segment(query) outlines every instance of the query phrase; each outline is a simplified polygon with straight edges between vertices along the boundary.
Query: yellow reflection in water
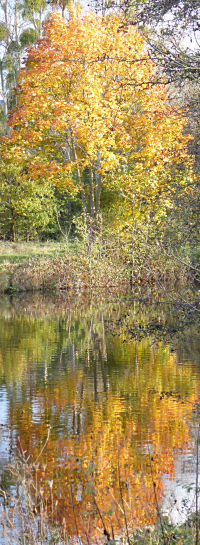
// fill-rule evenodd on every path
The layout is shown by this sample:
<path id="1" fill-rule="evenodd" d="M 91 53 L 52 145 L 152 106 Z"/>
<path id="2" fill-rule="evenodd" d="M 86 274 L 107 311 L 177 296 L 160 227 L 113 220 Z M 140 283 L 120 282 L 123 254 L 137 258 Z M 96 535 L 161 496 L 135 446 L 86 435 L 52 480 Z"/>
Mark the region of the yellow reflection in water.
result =
<path id="1" fill-rule="evenodd" d="M 82 314 L 69 311 L 66 316 L 55 316 L 51 319 L 38 319 L 28 316 L 22 316 L 2 324 L 6 344 L 1 345 L 0 358 L 1 372 L 9 389 L 18 381 L 18 389 L 9 396 L 9 417 L 11 426 L 15 428 L 23 449 L 36 460 L 45 441 L 48 425 L 52 427 L 48 443 L 40 458 L 37 470 L 38 489 L 49 490 L 49 482 L 53 482 L 53 516 L 61 522 L 64 517 L 69 534 L 85 535 L 86 529 L 90 540 L 103 533 L 104 523 L 112 537 L 112 532 L 117 533 L 125 526 L 125 517 L 128 524 L 134 526 L 153 523 L 156 518 L 156 502 L 161 500 L 163 492 L 162 475 L 167 473 L 173 477 L 176 452 L 185 452 L 193 446 L 189 431 L 193 407 L 198 399 L 199 381 L 194 371 L 194 365 L 177 365 L 176 355 L 160 342 L 155 348 L 151 344 L 151 338 L 137 342 L 124 343 L 124 334 L 114 337 L 105 331 L 105 315 L 101 312 Z M 45 360 L 47 375 L 41 375 L 42 364 Z M 51 502 L 46 506 L 51 510 Z"/>

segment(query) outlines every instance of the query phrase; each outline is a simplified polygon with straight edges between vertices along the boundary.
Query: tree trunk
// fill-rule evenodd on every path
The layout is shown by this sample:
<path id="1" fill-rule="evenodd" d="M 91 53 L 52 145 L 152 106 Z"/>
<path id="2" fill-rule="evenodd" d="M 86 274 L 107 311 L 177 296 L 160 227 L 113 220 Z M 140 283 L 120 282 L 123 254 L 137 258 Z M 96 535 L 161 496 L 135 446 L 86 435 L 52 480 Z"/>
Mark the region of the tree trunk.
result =
<path id="1" fill-rule="evenodd" d="M 7 135 L 8 133 L 8 129 L 6 121 L 8 111 L 7 104 L 7 100 L 5 88 L 4 79 L 3 69 L 2 60 L 0 63 L 0 68 L 1 86 L 1 90 L 3 101 L 4 118 L 5 126 L 5 131 Z"/>
<path id="2" fill-rule="evenodd" d="M 102 179 L 102 175 L 101 173 L 97 173 L 96 176 L 96 216 L 98 215 L 100 207 L 100 200 L 102 185 L 103 180 Z M 97 156 L 97 167 L 99 170 L 100 166 L 100 154 L 98 151 Z"/>
<path id="3" fill-rule="evenodd" d="M 12 209 L 11 214 L 12 214 L 11 225 L 11 238 L 12 242 L 15 242 L 15 219 L 14 212 Z"/>
<path id="4" fill-rule="evenodd" d="M 95 225 L 95 217 L 96 213 L 95 209 L 94 192 L 93 174 L 93 170 L 91 165 L 90 167 L 89 173 L 90 185 L 90 217 L 91 215 L 90 224 L 90 233 L 91 239 L 94 239 L 95 235 L 95 230 L 96 232 Z"/>
<path id="5" fill-rule="evenodd" d="M 133 285 L 134 267 L 134 245 L 135 239 L 134 241 L 135 232 L 135 228 L 136 228 L 135 224 L 134 211 L 135 195 L 133 193 L 132 198 L 131 204 L 132 212 L 132 226 L 131 245 L 131 267 L 130 282 L 131 290 Z"/>
<path id="6" fill-rule="evenodd" d="M 83 208 L 84 214 L 85 219 L 88 231 L 89 232 L 88 210 L 87 207 L 86 198 L 85 193 L 83 187 L 83 183 L 82 183 L 80 171 L 78 165 L 76 168 L 76 172 L 78 184 L 80 190 Z M 74 140 L 72 135 L 71 138 L 72 148 L 74 159 L 76 162 L 77 164 L 77 157 L 75 145 Z"/>

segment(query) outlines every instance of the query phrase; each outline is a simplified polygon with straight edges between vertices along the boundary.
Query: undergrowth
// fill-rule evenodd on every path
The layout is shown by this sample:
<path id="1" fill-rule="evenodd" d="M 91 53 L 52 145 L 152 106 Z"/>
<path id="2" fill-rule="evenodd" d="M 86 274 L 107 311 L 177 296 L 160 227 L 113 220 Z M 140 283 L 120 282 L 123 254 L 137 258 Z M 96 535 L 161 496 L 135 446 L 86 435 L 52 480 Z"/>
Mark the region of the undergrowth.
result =
<path id="1" fill-rule="evenodd" d="M 133 253 L 130 244 L 113 237 L 102 240 L 100 236 L 88 244 L 87 239 L 83 240 L 78 239 L 65 242 L 44 244 L 28 243 L 17 244 L 1 243 L 0 252 L 0 293 L 10 293 L 42 291 L 44 292 L 65 290 L 78 294 L 107 290 L 122 291 L 128 288 L 138 292 L 142 290 L 147 292 L 149 288 L 164 286 L 166 290 L 170 287 L 171 292 L 176 292 L 176 286 L 190 288 L 199 277 L 199 269 L 193 265 L 188 257 L 185 261 L 179 259 L 175 256 L 165 255 L 158 246 L 147 245 L 144 241 L 137 241 Z"/>

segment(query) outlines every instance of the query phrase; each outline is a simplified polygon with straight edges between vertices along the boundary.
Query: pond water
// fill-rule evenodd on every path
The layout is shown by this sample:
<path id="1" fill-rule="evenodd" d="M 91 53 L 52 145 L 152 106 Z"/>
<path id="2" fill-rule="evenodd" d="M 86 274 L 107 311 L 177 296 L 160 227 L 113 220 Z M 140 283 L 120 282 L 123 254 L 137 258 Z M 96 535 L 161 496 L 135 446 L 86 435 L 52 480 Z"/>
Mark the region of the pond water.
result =
<path id="1" fill-rule="evenodd" d="M 187 492 L 188 485 L 195 482 L 195 436 L 198 426 L 195 410 L 199 401 L 200 371 L 200 354 L 199 331 L 196 325 L 166 337 L 164 342 L 159 332 L 172 330 L 173 312 L 164 305 L 141 304 L 130 299 L 119 302 L 84 302 L 62 298 L 52 300 L 38 295 L 11 299 L 3 297 L 0 307 L 0 470 L 9 461 L 16 446 L 35 461 L 41 452 L 37 476 L 39 486 L 44 487 L 52 486 L 56 506 L 55 513 L 58 521 L 65 519 L 69 533 L 82 533 L 85 519 L 90 532 L 95 528 L 94 537 L 103 532 L 99 512 L 109 526 L 117 531 L 124 526 L 124 508 L 128 522 L 132 527 L 153 523 L 157 517 L 156 502 L 175 521 L 180 522 L 193 507 L 195 492 L 194 486 Z M 45 450 L 40 451 L 49 435 Z"/>

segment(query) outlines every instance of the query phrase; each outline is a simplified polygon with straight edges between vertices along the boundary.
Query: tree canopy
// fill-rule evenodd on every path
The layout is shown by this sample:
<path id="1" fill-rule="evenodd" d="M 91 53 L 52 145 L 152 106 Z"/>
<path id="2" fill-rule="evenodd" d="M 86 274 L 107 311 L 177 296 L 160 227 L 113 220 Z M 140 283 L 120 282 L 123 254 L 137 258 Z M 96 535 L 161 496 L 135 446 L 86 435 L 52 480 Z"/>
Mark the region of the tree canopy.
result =
<path id="1" fill-rule="evenodd" d="M 82 16 L 79 9 L 70 8 L 67 24 L 58 13 L 52 14 L 45 23 L 42 38 L 37 41 L 36 45 L 28 47 L 25 66 L 21 69 L 17 91 L 17 107 L 11 113 L 9 122 L 10 132 L 9 136 L 3 138 L 1 143 L 2 159 L 6 165 L 14 164 L 19 166 L 18 183 L 23 185 L 25 179 L 45 184 L 47 180 L 54 186 L 63 188 L 73 195 L 81 194 L 82 203 L 85 217 L 95 218 L 99 214 L 101 192 L 103 184 L 127 195 L 133 194 L 136 203 L 142 199 L 153 199 L 177 174 L 180 164 L 190 164 L 187 152 L 188 135 L 182 135 L 186 120 L 181 111 L 174 110 L 168 102 L 163 81 L 156 84 L 155 67 L 149 56 L 140 33 L 133 26 L 123 27 L 121 16 L 113 15 L 106 17 L 98 17 L 92 12 Z M 182 184 L 183 178 L 179 171 L 179 180 Z"/>

